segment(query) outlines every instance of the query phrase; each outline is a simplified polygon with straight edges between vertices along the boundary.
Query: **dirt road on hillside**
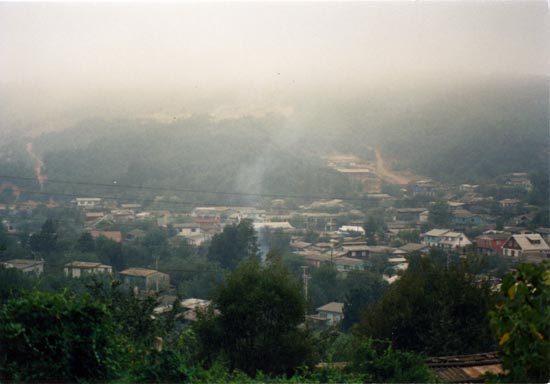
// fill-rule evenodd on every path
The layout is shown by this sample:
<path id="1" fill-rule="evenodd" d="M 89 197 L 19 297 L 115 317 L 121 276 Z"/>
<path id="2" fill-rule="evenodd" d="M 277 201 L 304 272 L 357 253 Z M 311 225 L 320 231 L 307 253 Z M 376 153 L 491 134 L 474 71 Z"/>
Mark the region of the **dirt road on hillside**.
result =
<path id="1" fill-rule="evenodd" d="M 44 184 L 47 178 L 47 176 L 46 175 L 42 173 L 42 168 L 44 164 L 42 160 L 33 152 L 33 147 L 32 142 L 28 142 L 26 145 L 26 149 L 28 154 L 32 160 L 36 163 L 35 170 L 36 177 L 40 186 L 40 189 L 42 192 Z"/>
<path id="2" fill-rule="evenodd" d="M 375 170 L 378 176 L 382 179 L 390 183 L 394 184 L 405 185 L 412 181 L 416 178 L 391 171 L 387 166 L 382 156 L 381 152 L 378 148 L 374 148 L 376 159 Z"/>

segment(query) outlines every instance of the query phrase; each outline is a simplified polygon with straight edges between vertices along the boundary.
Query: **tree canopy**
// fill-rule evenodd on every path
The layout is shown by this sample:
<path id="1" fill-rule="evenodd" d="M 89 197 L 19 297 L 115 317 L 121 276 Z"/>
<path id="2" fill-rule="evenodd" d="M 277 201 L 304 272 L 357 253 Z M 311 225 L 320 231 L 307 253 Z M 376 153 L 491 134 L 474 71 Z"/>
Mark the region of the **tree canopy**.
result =
<path id="1" fill-rule="evenodd" d="M 540 264 L 521 264 L 515 272 L 506 275 L 500 289 L 504 299 L 490 314 L 491 327 L 499 339 L 500 353 L 503 363 L 503 367 L 507 370 L 506 381 L 519 382 L 547 382 L 550 377 L 550 263 Z"/>
<path id="2" fill-rule="evenodd" d="M 488 284 L 477 281 L 466 262 L 458 262 L 446 267 L 445 261 L 417 256 L 411 259 L 409 267 L 400 280 L 389 288 L 381 301 L 364 313 L 364 317 L 359 327 L 359 332 L 373 337 L 391 340 L 395 348 L 426 353 L 433 356 L 440 355 L 465 354 L 491 350 L 495 347 L 488 323 L 487 314 L 496 302 Z"/>
<path id="3" fill-rule="evenodd" d="M 195 329 L 209 356 L 217 356 L 228 361 L 230 369 L 238 369 L 252 376 L 256 375 L 257 371 L 273 374 L 291 374 L 298 366 L 307 364 L 312 352 L 307 332 L 297 327 L 304 321 L 305 305 L 300 284 L 281 264 L 276 263 L 263 267 L 256 261 L 251 260 L 239 266 L 227 279 L 214 296 L 213 301 L 213 310 L 197 323 Z"/>
<path id="4" fill-rule="evenodd" d="M 238 264 L 244 259 L 258 257 L 258 252 L 257 237 L 251 220 L 246 219 L 237 224 L 225 226 L 223 232 L 214 236 L 212 240 L 208 253 L 208 260 L 217 262 L 223 267 L 229 269 L 235 269 Z"/>

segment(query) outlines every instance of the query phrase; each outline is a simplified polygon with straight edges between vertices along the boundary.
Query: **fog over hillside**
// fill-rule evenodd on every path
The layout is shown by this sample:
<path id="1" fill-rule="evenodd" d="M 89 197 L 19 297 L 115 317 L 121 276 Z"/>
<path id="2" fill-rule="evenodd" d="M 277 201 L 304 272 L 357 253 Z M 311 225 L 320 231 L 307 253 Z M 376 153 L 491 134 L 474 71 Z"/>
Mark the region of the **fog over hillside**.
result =
<path id="1" fill-rule="evenodd" d="M 0 130 L 6 149 L 2 158 L 13 169 L 31 168 L 32 162 L 23 151 L 31 140 L 47 171 L 60 177 L 71 174 L 82 180 L 95 175 L 77 166 L 81 160 L 90 169 L 103 169 L 98 159 L 115 158 L 126 152 L 130 157 L 100 173 L 109 178 L 124 178 L 140 153 L 128 143 L 142 141 L 149 154 L 150 167 L 167 170 L 167 163 L 189 162 L 180 152 L 194 153 L 192 137 L 200 141 L 204 153 L 214 152 L 223 131 L 237 152 L 248 151 L 253 158 L 234 165 L 239 180 L 265 172 L 274 157 L 309 159 L 322 166 L 321 158 L 328 153 L 351 153 L 370 160 L 374 148 L 380 148 L 394 168 L 434 177 L 458 177 L 465 180 L 497 175 L 502 169 L 541 166 L 548 157 L 548 81 L 550 28 L 547 3 L 537 2 L 261 3 L 176 3 L 154 4 L 71 3 L 49 4 L 4 3 L 0 5 Z M 528 148 L 535 154 L 529 157 L 513 155 L 513 147 Z M 55 168 L 69 160 L 73 170 Z M 220 169 L 214 161 L 209 169 Z M 235 184 L 253 188 L 242 181 Z"/>

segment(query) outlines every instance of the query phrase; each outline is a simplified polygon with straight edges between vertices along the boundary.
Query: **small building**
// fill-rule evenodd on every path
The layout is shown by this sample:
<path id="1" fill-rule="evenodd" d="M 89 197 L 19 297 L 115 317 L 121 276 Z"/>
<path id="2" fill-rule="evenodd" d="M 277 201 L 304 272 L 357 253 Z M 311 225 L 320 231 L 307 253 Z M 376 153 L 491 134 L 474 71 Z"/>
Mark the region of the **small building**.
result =
<path id="1" fill-rule="evenodd" d="M 109 231 L 91 230 L 89 232 L 92 237 L 92 238 L 96 239 L 100 237 L 104 237 L 119 243 L 122 241 L 122 235 L 120 231 Z"/>
<path id="2" fill-rule="evenodd" d="M 125 284 L 139 291 L 155 291 L 164 290 L 169 288 L 170 280 L 169 275 L 155 270 L 142 268 L 130 268 L 120 272 L 120 274 Z"/>
<path id="3" fill-rule="evenodd" d="M 358 259 L 346 257 L 339 257 L 332 260 L 337 271 L 342 272 L 347 272 L 353 270 L 365 270 L 365 261 Z"/>
<path id="4" fill-rule="evenodd" d="M 365 231 L 363 227 L 359 226 L 343 225 L 345 226 L 341 226 L 338 230 L 339 233 L 344 234 L 358 233 L 362 235 L 365 235 Z"/>
<path id="5" fill-rule="evenodd" d="M 399 208 L 395 210 L 395 214 L 393 219 L 394 221 L 413 222 L 420 222 L 420 217 L 422 214 L 427 215 L 429 211 L 425 208 Z"/>
<path id="6" fill-rule="evenodd" d="M 430 248 L 428 245 L 416 243 L 408 243 L 404 245 L 393 251 L 392 255 L 402 255 L 402 256 L 411 254 L 417 252 L 424 254 L 428 253 Z"/>
<path id="7" fill-rule="evenodd" d="M 416 182 L 412 189 L 413 195 L 413 196 L 417 196 L 434 197 L 436 193 L 434 183 L 430 180 L 423 180 Z"/>
<path id="8" fill-rule="evenodd" d="M 344 317 L 343 311 L 344 303 L 336 302 L 331 302 L 316 309 L 317 314 L 320 318 L 324 318 L 326 326 L 332 326 L 338 324 Z"/>
<path id="9" fill-rule="evenodd" d="M 112 266 L 102 264 L 98 262 L 73 261 L 73 262 L 66 263 L 64 267 L 65 276 L 77 278 L 87 274 L 97 274 L 101 273 L 112 274 Z"/>
<path id="10" fill-rule="evenodd" d="M 527 173 L 523 172 L 517 172 L 506 176 L 504 179 L 504 184 L 510 187 L 521 188 L 527 191 L 532 191 L 532 184 Z"/>
<path id="11" fill-rule="evenodd" d="M 484 224 L 484 222 L 480 214 L 475 214 L 467 210 L 463 209 L 457 209 L 452 213 L 453 217 L 452 222 L 454 226 L 462 228 L 474 226 L 478 226 Z"/>
<path id="12" fill-rule="evenodd" d="M 131 221 L 135 220 L 135 213 L 133 210 L 129 209 L 113 209 L 115 210 L 111 210 L 111 214 L 112 220 L 116 223 L 127 223 Z"/>
<path id="13" fill-rule="evenodd" d="M 449 229 L 433 229 L 425 233 L 421 234 L 421 243 L 425 245 L 436 247 L 440 245 L 439 244 L 444 234 L 450 231 Z"/>
<path id="14" fill-rule="evenodd" d="M 177 235 L 180 236 L 185 236 L 194 234 L 198 234 L 202 233 L 201 229 L 200 224 L 196 223 L 192 222 L 194 223 L 175 223 L 173 224 L 173 228 L 177 231 Z"/>
<path id="15" fill-rule="evenodd" d="M 459 187 L 459 191 L 464 192 L 476 192 L 479 187 L 479 185 L 463 184 L 462 183 Z"/>
<path id="16" fill-rule="evenodd" d="M 365 242 L 358 242 L 356 243 L 344 243 L 339 246 L 331 251 L 334 257 L 345 257 L 354 258 L 365 259 L 369 256 L 370 248 Z"/>
<path id="17" fill-rule="evenodd" d="M 470 240 L 463 233 L 450 231 L 449 229 L 434 229 L 421 235 L 421 243 L 433 247 L 437 247 L 449 250 L 454 249 L 459 249 L 463 248 L 472 244 Z"/>
<path id="18" fill-rule="evenodd" d="M 307 263 L 316 268 L 320 267 L 323 263 L 331 263 L 334 261 L 334 257 L 331 257 L 330 253 L 321 253 L 320 251 L 312 250 L 308 250 L 304 251 L 296 252 L 304 258 Z"/>
<path id="19" fill-rule="evenodd" d="M 510 233 L 500 232 L 489 232 L 476 237 L 475 241 L 477 252 L 483 255 L 501 255 L 502 247 L 510 237 Z"/>
<path id="20" fill-rule="evenodd" d="M 502 247 L 502 254 L 505 256 L 541 259 L 550 257 L 550 248 L 540 234 L 517 234 L 511 236 Z"/>
<path id="21" fill-rule="evenodd" d="M 221 233 L 223 228 L 219 220 L 215 219 L 197 219 L 193 221 L 195 222 L 194 223 L 198 224 L 202 232 L 206 233 L 212 236 L 216 234 Z"/>
<path id="22" fill-rule="evenodd" d="M 10 268 L 14 268 L 24 273 L 28 274 L 32 274 L 38 276 L 42 274 L 44 270 L 44 260 L 18 259 L 12 259 L 4 262 L 0 262 L 0 265 L 7 269 Z"/>
<path id="23" fill-rule="evenodd" d="M 101 198 L 100 198 L 81 197 L 83 198 L 76 198 L 75 202 L 76 200 L 77 207 L 82 208 L 89 209 L 96 208 L 101 206 L 102 200 Z"/>
<path id="24" fill-rule="evenodd" d="M 521 202 L 519 199 L 515 199 L 509 198 L 508 199 L 504 199 L 499 201 L 499 203 L 500 207 L 504 209 L 511 210 L 518 208 L 518 207 Z"/>
<path id="25" fill-rule="evenodd" d="M 310 243 L 298 240 L 294 240 L 296 241 L 291 241 L 290 246 L 291 248 L 296 250 L 298 251 L 302 251 L 306 250 L 311 247 L 312 244 Z"/>
<path id="26" fill-rule="evenodd" d="M 132 229 L 134 230 L 129 231 L 126 236 L 126 240 L 133 241 L 145 238 L 147 233 L 144 231 L 140 229 Z"/>
<path id="27" fill-rule="evenodd" d="M 88 222 L 94 222 L 101 219 L 105 216 L 105 213 L 103 212 L 86 212 L 85 216 L 85 220 Z"/>
<path id="28" fill-rule="evenodd" d="M 462 233 L 449 231 L 443 235 L 439 245 L 442 248 L 449 250 L 457 249 L 461 249 L 467 246 L 472 245 L 472 242 Z"/>

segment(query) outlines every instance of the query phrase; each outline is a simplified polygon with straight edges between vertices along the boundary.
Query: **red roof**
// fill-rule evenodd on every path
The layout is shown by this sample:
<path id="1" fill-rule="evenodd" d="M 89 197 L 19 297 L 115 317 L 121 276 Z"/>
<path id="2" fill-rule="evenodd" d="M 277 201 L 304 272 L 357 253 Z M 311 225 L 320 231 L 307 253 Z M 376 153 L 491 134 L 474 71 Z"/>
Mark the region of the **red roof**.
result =
<path id="1" fill-rule="evenodd" d="M 122 238 L 122 235 L 120 231 L 107 231 L 91 230 L 93 231 L 89 231 L 92 237 L 95 238 L 102 236 L 117 242 L 121 242 Z"/>

